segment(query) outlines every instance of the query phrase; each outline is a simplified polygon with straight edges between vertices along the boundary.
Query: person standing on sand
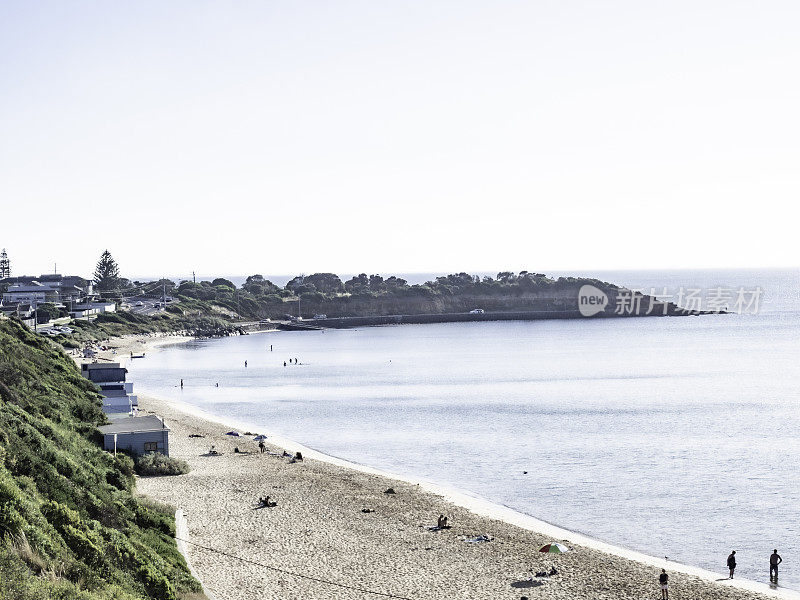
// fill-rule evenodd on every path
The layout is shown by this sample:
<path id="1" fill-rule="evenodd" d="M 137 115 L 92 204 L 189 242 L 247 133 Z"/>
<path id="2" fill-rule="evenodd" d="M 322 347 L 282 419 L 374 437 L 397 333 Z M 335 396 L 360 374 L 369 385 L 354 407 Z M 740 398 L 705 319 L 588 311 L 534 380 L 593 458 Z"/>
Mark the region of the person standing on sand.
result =
<path id="1" fill-rule="evenodd" d="M 782 561 L 782 559 L 778 553 L 777 549 L 774 549 L 773 553 L 770 557 L 770 581 L 777 582 L 778 576 L 778 566 Z"/>
<path id="2" fill-rule="evenodd" d="M 245 360 L 244 363 L 245 369 L 247 366 L 247 360 Z"/>
<path id="3" fill-rule="evenodd" d="M 182 390 L 184 386 L 184 382 L 182 378 L 180 381 L 180 387 Z"/>
<path id="4" fill-rule="evenodd" d="M 663 568 L 659 578 L 659 583 L 661 590 L 662 596 L 662 600 L 668 600 L 668 575 Z"/>
<path id="5" fill-rule="evenodd" d="M 737 551 L 733 550 L 727 559 L 727 565 L 730 572 L 729 576 L 729 580 L 734 578 L 734 573 L 736 566 L 736 560 L 735 555 Z"/>

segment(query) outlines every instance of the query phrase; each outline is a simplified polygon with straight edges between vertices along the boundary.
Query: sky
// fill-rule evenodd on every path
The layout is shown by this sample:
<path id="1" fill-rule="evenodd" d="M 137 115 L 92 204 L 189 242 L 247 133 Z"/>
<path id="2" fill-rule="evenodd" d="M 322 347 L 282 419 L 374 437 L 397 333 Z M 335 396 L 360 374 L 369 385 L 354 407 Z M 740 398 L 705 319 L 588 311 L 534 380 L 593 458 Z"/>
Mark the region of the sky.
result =
<path id="1" fill-rule="evenodd" d="M 126 276 L 259 273 L 497 271 L 501 270 L 786 267 L 799 265 L 797 236 L 800 190 L 800 3 L 770 1 L 576 2 L 370 1 L 239 2 L 175 1 L 99 2 L 0 2 L 0 248 L 6 248 L 15 274 L 51 272 L 90 274 L 102 250 L 109 249 Z"/>

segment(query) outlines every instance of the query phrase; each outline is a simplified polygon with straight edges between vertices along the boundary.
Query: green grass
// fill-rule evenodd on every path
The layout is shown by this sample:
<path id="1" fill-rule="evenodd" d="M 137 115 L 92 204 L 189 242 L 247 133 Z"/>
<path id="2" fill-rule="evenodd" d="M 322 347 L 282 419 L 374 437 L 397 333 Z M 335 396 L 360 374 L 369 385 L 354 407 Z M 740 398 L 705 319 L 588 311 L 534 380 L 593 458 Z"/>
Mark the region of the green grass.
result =
<path id="1" fill-rule="evenodd" d="M 7 319 L 0 322 L 0 599 L 126 600 L 148 598 L 170 600 L 201 592 L 198 582 L 191 577 L 174 541 L 174 520 L 171 508 L 141 501 L 134 496 L 134 462 L 125 455 L 112 456 L 100 448 L 97 426 L 105 421 L 98 396 L 91 383 L 81 377 L 75 364 L 51 342 L 33 334 L 19 323 Z"/>

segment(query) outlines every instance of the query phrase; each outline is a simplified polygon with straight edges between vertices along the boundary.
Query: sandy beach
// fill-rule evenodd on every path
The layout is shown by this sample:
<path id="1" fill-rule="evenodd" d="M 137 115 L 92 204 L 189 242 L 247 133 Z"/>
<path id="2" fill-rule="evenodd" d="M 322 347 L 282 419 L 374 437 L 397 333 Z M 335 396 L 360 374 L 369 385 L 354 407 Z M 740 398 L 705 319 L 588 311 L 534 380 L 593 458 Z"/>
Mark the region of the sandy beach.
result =
<path id="1" fill-rule="evenodd" d="M 549 598 L 660 598 L 657 567 L 533 531 L 474 513 L 416 485 L 310 458 L 294 463 L 282 456 L 283 448 L 267 441 L 268 453 L 261 453 L 252 438 L 234 438 L 224 434 L 230 428 L 154 398 L 139 398 L 143 409 L 163 415 L 172 429 L 171 455 L 188 461 L 192 470 L 187 476 L 138 479 L 140 493 L 182 509 L 189 520 L 191 562 L 211 595 L 232 600 L 315 598 L 376 598 L 381 596 L 334 585 L 350 586 L 403 598 L 428 599 L 451 598 L 489 599 Z M 698 576 L 670 571 L 671 598 L 756 599 L 768 596 Z M 572 552 L 560 555 L 538 553 L 540 547 L 555 540 L 567 544 Z M 440 513 L 448 515 L 451 530 L 429 531 Z M 275 508 L 257 509 L 258 498 L 268 495 L 279 503 Z M 280 572 L 267 567 L 331 581 L 323 583 Z M 533 574 L 555 568 L 558 574 L 529 580 Z M 222 453 L 219 457 L 207 455 L 212 443 Z M 489 536 L 489 542 L 465 541 L 481 535 Z M 396 494 L 384 493 L 391 486 Z"/>
<path id="2" fill-rule="evenodd" d="M 421 599 L 462 598 L 489 600 L 531 598 L 626 599 L 661 598 L 657 578 L 662 566 L 670 573 L 670 597 L 723 599 L 800 598 L 798 593 L 752 581 L 723 579 L 724 575 L 660 560 L 599 542 L 458 492 L 394 478 L 373 469 L 337 460 L 271 434 L 264 454 L 251 436 L 240 438 L 224 435 L 234 425 L 247 432 L 246 426 L 206 415 L 190 406 L 139 395 L 140 410 L 162 415 L 171 428 L 171 455 L 188 461 L 192 471 L 184 476 L 137 479 L 138 493 L 181 509 L 188 520 L 189 558 L 206 589 L 214 598 L 236 600 L 322 598 L 351 599 L 388 597 Z M 104 357 L 125 361 L 131 355 L 190 339 L 179 336 L 134 336 L 109 341 Z M 542 554 L 537 549 L 550 542 L 560 542 L 571 548 L 567 554 Z M 448 517 L 450 529 L 431 531 L 441 513 Z M 278 503 L 274 508 L 258 508 L 258 499 L 268 495 Z M 283 452 L 303 450 L 304 461 L 294 463 Z M 212 444 L 221 453 L 218 457 L 208 454 Z M 547 577 L 535 576 L 553 569 L 557 572 Z M 490 541 L 469 541 L 485 535 Z"/>

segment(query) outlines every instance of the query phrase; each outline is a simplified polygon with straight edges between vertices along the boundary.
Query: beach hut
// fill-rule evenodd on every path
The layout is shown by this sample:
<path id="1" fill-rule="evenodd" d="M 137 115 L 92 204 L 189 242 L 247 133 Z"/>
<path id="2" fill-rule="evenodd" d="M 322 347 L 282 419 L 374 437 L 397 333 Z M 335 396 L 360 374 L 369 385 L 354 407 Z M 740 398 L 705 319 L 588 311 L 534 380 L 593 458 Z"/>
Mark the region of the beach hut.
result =
<path id="1" fill-rule="evenodd" d="M 136 455 L 144 454 L 148 452 L 157 452 L 169 456 L 169 435 L 170 429 L 160 417 L 153 415 L 123 418 L 109 425 L 98 427 L 104 438 L 104 448 L 108 451 L 114 452 L 124 450 Z"/>

